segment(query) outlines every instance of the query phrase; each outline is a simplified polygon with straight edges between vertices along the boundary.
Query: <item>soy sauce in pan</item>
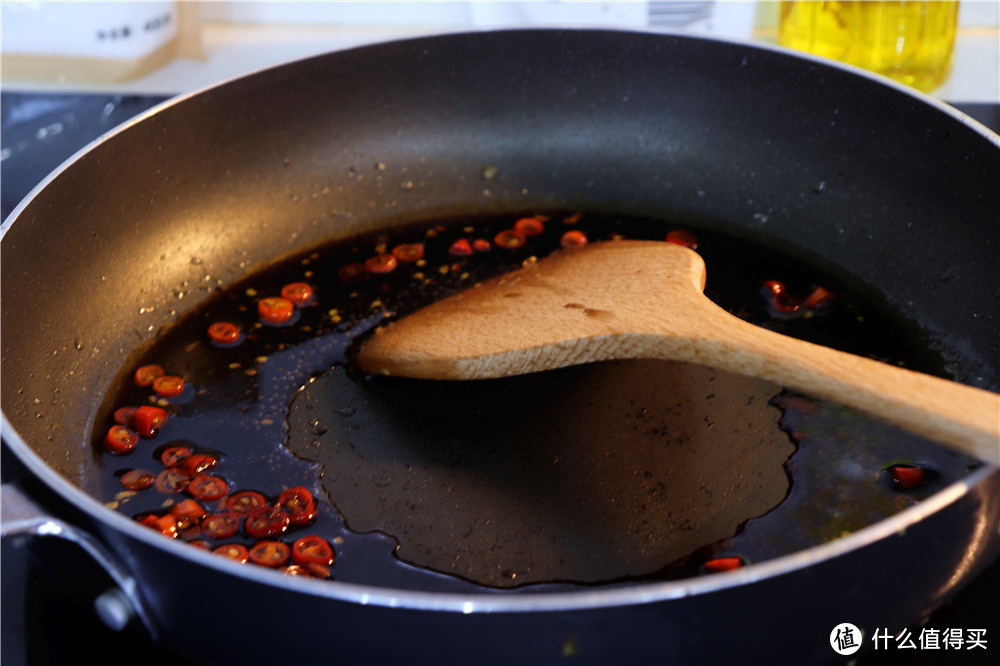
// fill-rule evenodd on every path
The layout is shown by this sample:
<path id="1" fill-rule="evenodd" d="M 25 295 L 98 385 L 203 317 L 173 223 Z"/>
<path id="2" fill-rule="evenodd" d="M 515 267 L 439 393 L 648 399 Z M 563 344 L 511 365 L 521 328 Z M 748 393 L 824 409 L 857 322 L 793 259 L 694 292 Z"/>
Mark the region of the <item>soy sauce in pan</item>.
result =
<path id="1" fill-rule="evenodd" d="M 213 550 L 229 543 L 252 548 L 262 540 L 292 545 L 307 536 L 330 544 L 337 559 L 331 567 L 295 567 L 288 572 L 403 588 L 448 591 L 522 588 L 526 591 L 684 577 L 767 559 L 826 541 L 880 520 L 966 473 L 973 461 L 854 412 L 771 386 L 751 385 L 753 409 L 773 412 L 768 506 L 733 520 L 730 530 L 667 560 L 639 560 L 629 571 L 585 563 L 575 576 L 559 576 L 558 561 L 531 574 L 490 562 L 486 565 L 442 565 L 466 552 L 458 542 L 455 555 L 416 552 L 452 543 L 427 537 L 437 526 L 433 514 L 413 523 L 426 532 L 408 542 L 409 516 L 401 516 L 396 535 L 366 523 L 364 532 L 350 529 L 363 518 L 334 508 L 351 504 L 350 485 L 369 484 L 369 511 L 378 510 L 380 479 L 356 475 L 376 452 L 354 451 L 356 458 L 319 455 L 345 443 L 356 449 L 368 432 L 386 425 L 370 416 L 388 408 L 384 421 L 394 421 L 393 405 L 423 404 L 428 413 L 411 414 L 393 426 L 418 429 L 435 420 L 452 425 L 445 399 L 462 405 L 465 422 L 475 428 L 476 399 L 489 404 L 498 396 L 553 395 L 566 386 L 557 374 L 516 379 L 524 385 L 477 388 L 475 392 L 358 376 L 349 366 L 348 349 L 379 323 L 583 238 L 593 241 L 626 237 L 696 244 L 708 267 L 707 295 L 729 311 L 752 322 L 825 345 L 943 376 L 945 367 L 916 326 L 888 310 L 875 295 L 805 261 L 745 240 L 664 222 L 599 215 L 555 214 L 444 220 L 341 241 L 272 266 L 219 293 L 164 332 L 138 362 L 122 370 L 120 383 L 103 404 L 93 439 L 109 505 L 158 529 L 194 490 L 125 489 L 120 481 L 125 473 L 139 468 L 158 476 L 169 466 L 160 459 L 167 448 L 186 448 L 217 462 L 202 474 L 221 478 L 229 492 L 224 498 L 196 500 L 208 515 L 227 513 L 226 499 L 238 491 L 256 491 L 272 506 L 288 488 L 303 487 L 316 498 L 315 515 L 274 535 L 250 536 L 245 525 L 233 535 L 213 538 L 196 519 L 182 523 L 176 537 Z M 141 438 L 128 456 L 105 453 L 103 441 L 119 407 L 158 405 L 169 417 L 153 438 Z M 656 362 L 640 362 L 616 368 L 566 370 L 566 382 L 603 380 L 625 372 L 643 378 L 667 371 L 722 388 L 744 381 L 703 369 L 650 367 Z M 311 300 L 295 308 L 287 323 L 261 323 L 260 301 L 280 295 L 284 285 L 305 283 L 315 291 Z M 137 367 L 154 363 L 186 383 L 179 395 L 163 398 L 132 380 Z M 641 392 L 621 405 L 621 424 L 661 434 L 645 420 Z M 477 457 L 449 451 L 425 469 L 471 458 L 489 470 L 510 462 L 503 451 Z M 927 470 L 920 482 L 904 487 L 893 479 L 893 462 Z M 234 344 L 213 342 L 206 331 L 219 321 L 237 325 L 240 334 Z M 642 457 L 627 462 L 651 479 L 642 489 L 656 502 L 656 470 L 640 470 Z M 689 529 L 708 519 L 696 510 L 677 529 Z M 481 553 L 504 547 L 485 532 Z M 419 466 L 406 462 L 394 474 L 413 474 Z M 544 465 L 561 457 L 555 454 L 530 464 Z M 386 489 L 407 480 L 385 478 Z M 476 526 L 457 530 L 458 541 Z M 612 459 L 627 443 L 605 453 Z M 545 473 L 531 477 L 543 488 Z M 338 401 L 341 389 L 352 398 Z M 693 461 L 704 453 L 687 452 Z"/>

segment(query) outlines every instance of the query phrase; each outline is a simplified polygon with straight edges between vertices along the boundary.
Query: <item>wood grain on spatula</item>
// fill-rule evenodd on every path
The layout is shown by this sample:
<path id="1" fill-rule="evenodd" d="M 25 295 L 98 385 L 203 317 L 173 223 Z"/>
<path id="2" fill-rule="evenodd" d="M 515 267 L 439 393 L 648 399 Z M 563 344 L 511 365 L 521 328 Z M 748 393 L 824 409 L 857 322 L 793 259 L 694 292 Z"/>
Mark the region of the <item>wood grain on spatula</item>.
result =
<path id="1" fill-rule="evenodd" d="M 610 359 L 652 358 L 682 360 L 769 380 L 867 413 L 992 464 L 1000 464 L 1000 396 L 991 392 L 941 379 L 785 336 L 745 322 L 717 306 L 703 294 L 707 269 L 698 253 L 674 244 L 651 241 L 610 241 L 556 253 L 511 273 L 484 282 L 381 327 L 360 349 L 353 362 L 364 372 L 429 379 L 449 380 L 503 377 Z"/>

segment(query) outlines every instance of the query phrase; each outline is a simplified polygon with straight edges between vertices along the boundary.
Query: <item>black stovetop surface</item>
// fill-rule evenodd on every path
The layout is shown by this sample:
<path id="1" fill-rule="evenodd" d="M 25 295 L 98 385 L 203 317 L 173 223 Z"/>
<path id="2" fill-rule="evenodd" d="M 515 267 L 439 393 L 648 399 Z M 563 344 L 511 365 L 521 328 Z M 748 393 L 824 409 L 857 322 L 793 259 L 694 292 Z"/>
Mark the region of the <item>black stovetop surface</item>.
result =
<path id="1" fill-rule="evenodd" d="M 177 657 L 131 633 L 116 633 L 107 628 L 90 611 L 68 596 L 33 560 L 27 551 L 4 539 L 0 562 L 2 570 L 0 660 L 6 666 L 78 663 L 83 654 L 99 659 L 107 666 L 142 664 L 152 666 L 182 663 Z M 0 179 L 2 199 L 2 217 L 5 221 L 23 198 L 53 170 L 87 144 L 123 122 L 169 98 L 162 96 L 42 93 L 0 91 Z M 1000 627 L 996 599 L 1000 584 L 1000 561 L 933 615 L 926 626 L 963 628 Z M 1000 636 L 986 634 L 989 650 L 970 653 L 889 650 L 884 657 L 865 657 L 859 664 L 954 664 L 981 665 L 999 662 Z M 954 104 L 958 108 L 995 131 L 1000 131 L 1000 104 Z M 4 483 L 24 478 L 28 473 L 4 445 L 0 467 Z"/>

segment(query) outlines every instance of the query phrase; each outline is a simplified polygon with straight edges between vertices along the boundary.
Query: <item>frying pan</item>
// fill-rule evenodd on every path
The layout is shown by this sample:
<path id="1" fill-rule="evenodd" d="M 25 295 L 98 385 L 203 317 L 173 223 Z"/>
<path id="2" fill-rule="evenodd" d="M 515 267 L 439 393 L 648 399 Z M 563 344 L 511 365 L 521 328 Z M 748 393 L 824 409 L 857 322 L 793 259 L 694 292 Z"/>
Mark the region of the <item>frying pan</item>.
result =
<path id="1" fill-rule="evenodd" d="M 320 655 L 354 663 L 427 658 L 481 663 L 520 660 L 608 663 L 654 656 L 675 663 L 831 662 L 830 630 L 845 620 L 865 628 L 900 627 L 923 618 L 1000 553 L 1000 473 L 986 466 L 897 515 L 842 539 L 722 575 L 568 593 L 448 594 L 293 578 L 225 562 L 169 540 L 106 508 L 92 496 L 90 437 L 99 403 L 121 367 L 156 337 L 157 330 L 252 269 L 329 240 L 438 216 L 557 209 L 699 219 L 708 228 L 767 244 L 837 269 L 912 319 L 940 349 L 956 380 L 996 390 L 997 276 L 1000 140 L 986 129 L 921 95 L 839 66 L 765 47 L 664 34 L 591 30 L 531 30 L 442 35 L 332 53 L 263 71 L 167 103 L 97 141 L 47 180 L 10 216 L 2 242 L 3 438 L 33 475 L 25 488 L 4 487 L 4 532 L 61 536 L 93 557 L 106 573 L 98 607 L 114 622 L 143 631 L 184 655 L 211 663 L 289 663 Z M 197 590 L 261 610 L 249 623 L 197 603 Z M 378 164 L 378 177 L 354 177 Z"/>

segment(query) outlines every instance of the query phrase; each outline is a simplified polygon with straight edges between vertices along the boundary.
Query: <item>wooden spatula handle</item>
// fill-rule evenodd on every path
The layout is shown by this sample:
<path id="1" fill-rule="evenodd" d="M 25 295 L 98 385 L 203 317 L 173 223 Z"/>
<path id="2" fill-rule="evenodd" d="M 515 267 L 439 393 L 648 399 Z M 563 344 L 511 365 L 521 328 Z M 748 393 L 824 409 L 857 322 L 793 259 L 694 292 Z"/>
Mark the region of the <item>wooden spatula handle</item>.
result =
<path id="1" fill-rule="evenodd" d="M 791 388 L 859 410 L 933 440 L 944 443 L 994 465 L 1000 465 L 1000 395 L 959 383 L 923 374 L 785 336 L 735 319 L 724 335 L 703 339 L 698 345 L 698 362 L 720 368 L 771 380 Z M 663 356 L 675 359 L 678 355 L 675 350 Z"/>

